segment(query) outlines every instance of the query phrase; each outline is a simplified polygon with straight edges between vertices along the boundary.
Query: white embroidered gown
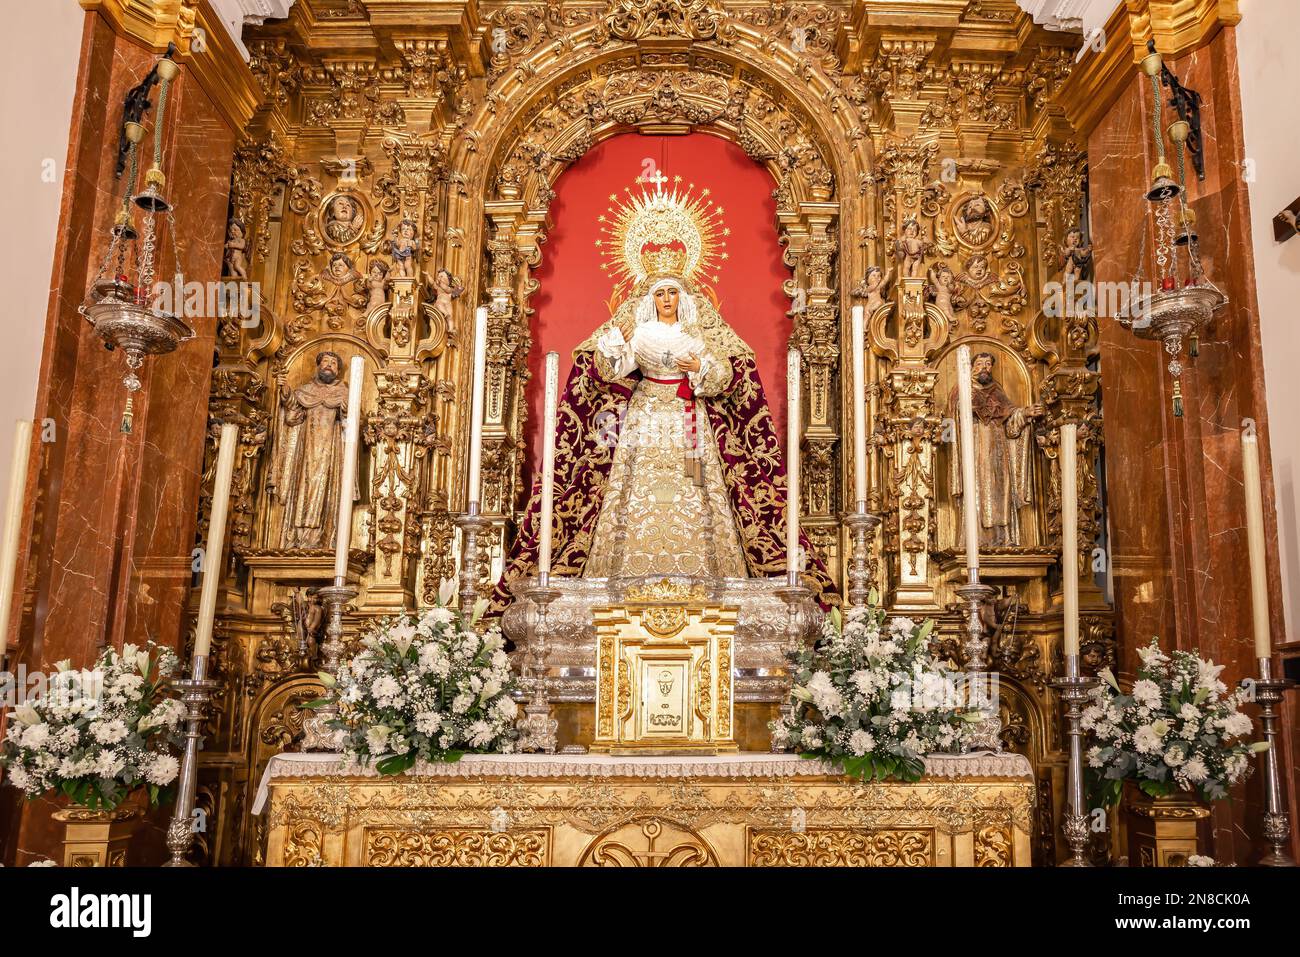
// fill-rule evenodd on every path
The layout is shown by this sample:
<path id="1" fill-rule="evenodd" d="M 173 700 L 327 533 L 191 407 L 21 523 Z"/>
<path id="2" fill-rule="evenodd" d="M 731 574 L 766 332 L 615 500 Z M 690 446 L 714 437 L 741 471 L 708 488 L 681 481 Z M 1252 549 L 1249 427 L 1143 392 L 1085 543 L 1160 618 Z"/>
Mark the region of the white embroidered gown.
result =
<path id="1" fill-rule="evenodd" d="M 638 324 L 629 344 L 614 326 L 597 341 L 596 360 L 601 373 L 611 379 L 622 378 L 639 369 L 643 377 L 637 384 L 622 424 L 585 573 L 586 577 L 619 577 L 677 575 L 707 578 L 747 577 L 747 566 L 723 478 L 723 464 L 702 401 L 718 394 L 731 382 L 731 364 L 709 355 L 702 341 L 683 332 L 679 324 L 665 324 L 656 318 Z M 679 382 L 687 374 L 695 392 L 694 437 L 692 442 L 686 401 L 678 395 Z M 698 372 L 686 374 L 676 369 L 676 359 L 696 355 L 703 362 Z"/>

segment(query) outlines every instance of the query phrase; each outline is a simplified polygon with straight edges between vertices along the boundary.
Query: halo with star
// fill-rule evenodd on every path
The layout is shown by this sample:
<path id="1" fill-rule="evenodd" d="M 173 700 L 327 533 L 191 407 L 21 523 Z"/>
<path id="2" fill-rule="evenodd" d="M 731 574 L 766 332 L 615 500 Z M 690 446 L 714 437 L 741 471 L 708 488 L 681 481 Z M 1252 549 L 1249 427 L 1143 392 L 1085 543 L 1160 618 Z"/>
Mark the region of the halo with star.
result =
<path id="1" fill-rule="evenodd" d="M 643 254 L 647 247 L 678 246 L 686 251 L 683 278 L 695 283 L 717 283 L 719 266 L 727 259 L 726 239 L 730 231 L 723 223 L 723 208 L 714 203 L 707 188 L 696 191 L 694 182 L 683 184 L 680 176 L 671 177 L 672 189 L 664 188 L 670 179 L 657 171 L 653 176 L 639 177 L 634 187 L 624 188 L 624 199 L 610 193 L 610 206 L 598 219 L 600 235 L 595 241 L 601 256 L 601 269 L 611 275 L 617 287 L 628 286 L 635 288 L 648 279 Z"/>

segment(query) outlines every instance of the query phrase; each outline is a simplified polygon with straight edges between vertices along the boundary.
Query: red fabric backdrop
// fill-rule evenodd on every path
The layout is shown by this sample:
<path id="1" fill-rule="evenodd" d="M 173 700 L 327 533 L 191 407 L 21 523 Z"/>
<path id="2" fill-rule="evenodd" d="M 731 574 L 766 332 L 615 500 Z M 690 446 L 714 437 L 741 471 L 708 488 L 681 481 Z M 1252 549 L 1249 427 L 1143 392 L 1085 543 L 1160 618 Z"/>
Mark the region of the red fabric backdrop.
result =
<path id="1" fill-rule="evenodd" d="M 783 262 L 775 224 L 774 184 L 769 173 L 728 140 L 701 133 L 678 136 L 650 136 L 630 133 L 614 137 L 595 146 L 559 176 L 550 210 L 554 225 L 542 250 L 542 263 L 534 274 L 541 286 L 532 299 L 534 344 L 528 360 L 533 375 L 526 392 L 529 411 L 526 437 L 531 451 L 525 469 L 526 488 L 531 487 L 532 465 L 541 461 L 541 423 L 544 395 L 544 354 L 559 351 L 561 389 L 568 376 L 573 349 L 588 337 L 610 314 L 606 304 L 613 290 L 613 279 L 600 268 L 598 218 L 608 210 L 611 193 L 625 200 L 625 188 L 640 189 L 636 181 L 650 161 L 666 177 L 680 176 L 698 191 L 707 188 L 716 204 L 722 207 L 728 258 L 720 263 L 715 288 L 723 317 L 755 351 L 759 372 L 780 437 L 785 437 L 785 364 L 790 330 L 789 301 L 780 287 L 792 275 Z"/>

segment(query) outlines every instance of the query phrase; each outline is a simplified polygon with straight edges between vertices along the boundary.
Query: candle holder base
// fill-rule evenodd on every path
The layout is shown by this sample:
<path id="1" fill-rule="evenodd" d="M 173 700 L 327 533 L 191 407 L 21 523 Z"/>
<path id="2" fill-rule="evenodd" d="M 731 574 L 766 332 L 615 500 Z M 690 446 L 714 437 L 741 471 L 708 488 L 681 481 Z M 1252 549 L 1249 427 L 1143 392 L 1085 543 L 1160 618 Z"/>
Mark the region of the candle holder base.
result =
<path id="1" fill-rule="evenodd" d="M 812 594 L 810 589 L 800 584 L 788 584 L 775 590 L 775 594 L 785 602 L 788 612 L 787 619 L 785 653 L 789 655 L 795 653 L 801 649 L 807 628 L 806 617 L 806 605 Z M 781 715 L 783 719 L 792 716 L 793 706 L 790 700 L 790 692 L 792 680 L 788 666 L 781 686 L 782 696 Z M 778 744 L 774 733 L 770 746 L 771 753 L 780 753 L 786 750 L 785 746 Z"/>
<path id="2" fill-rule="evenodd" d="M 530 697 L 524 707 L 524 716 L 515 724 L 520 734 L 518 745 L 520 751 L 556 754 L 558 721 L 553 715 L 547 692 L 548 608 L 561 594 L 559 589 L 539 584 L 526 590 L 525 595 L 537 608 L 536 617 L 531 619 L 528 634 L 528 648 L 529 660 L 525 682 Z"/>
<path id="3" fill-rule="evenodd" d="M 1083 784 L 1081 717 L 1084 703 L 1092 690 L 1100 683 L 1097 679 L 1078 675 L 1077 656 L 1072 656 L 1067 662 L 1067 674 L 1051 682 L 1051 686 L 1058 691 L 1064 704 L 1069 742 L 1069 762 L 1067 774 L 1067 805 L 1062 824 L 1062 832 L 1071 851 L 1071 857 L 1060 865 L 1066 867 L 1091 867 L 1086 854 L 1089 831 Z"/>
<path id="4" fill-rule="evenodd" d="M 492 522 L 478 514 L 475 506 L 472 510 L 459 516 L 454 522 L 462 534 L 462 556 L 459 595 L 461 612 L 468 617 L 481 595 L 479 586 L 483 562 L 481 541 L 485 534 L 492 526 Z"/>
<path id="5" fill-rule="evenodd" d="M 163 867 L 185 867 L 194 866 L 185 858 L 193 844 L 194 824 L 193 815 L 197 783 L 197 756 L 202 738 L 202 724 L 207 714 L 210 698 L 221 685 L 219 681 L 206 679 L 206 657 L 195 659 L 193 677 L 174 681 L 173 685 L 180 693 L 180 699 L 186 707 L 186 741 L 178 782 L 176 805 L 167 832 L 166 843 L 172 855 Z"/>
<path id="6" fill-rule="evenodd" d="M 850 558 L 848 568 L 848 597 L 851 607 L 865 607 L 869 601 L 872 585 L 870 570 L 870 542 L 881 522 L 878 516 L 862 511 L 844 514 L 843 521 L 849 533 L 850 543 Z"/>
<path id="7" fill-rule="evenodd" d="M 1255 681 L 1255 698 L 1260 707 L 1264 738 L 1270 746 L 1263 754 L 1266 809 L 1263 818 L 1263 835 L 1272 849 L 1259 860 L 1259 866 L 1276 867 L 1296 867 L 1296 862 L 1286 850 L 1291 834 L 1291 822 L 1287 809 L 1283 770 L 1277 753 L 1278 737 L 1277 725 L 1282 701 L 1286 692 L 1295 686 L 1295 682 L 1288 679 L 1275 679 L 1271 677 L 1271 662 L 1264 658 L 1261 662 L 1262 677 Z"/>
<path id="8" fill-rule="evenodd" d="M 963 649 L 966 654 L 965 671 L 983 671 L 987 669 L 989 648 L 979 613 L 982 605 L 993 597 L 996 592 L 994 587 L 975 580 L 956 586 L 954 591 L 966 604 L 966 639 L 963 643 Z"/>
<path id="9" fill-rule="evenodd" d="M 321 645 L 322 660 L 321 671 L 332 676 L 336 676 L 341 663 L 342 655 L 346 648 L 342 639 L 343 633 L 342 617 L 344 607 L 358 595 L 358 589 L 347 584 L 322 587 L 317 593 L 329 610 L 329 617 L 326 633 L 326 641 Z M 316 709 L 304 721 L 302 751 L 337 752 L 342 751 L 342 733 L 328 726 L 338 717 L 337 704 L 331 703 Z"/>

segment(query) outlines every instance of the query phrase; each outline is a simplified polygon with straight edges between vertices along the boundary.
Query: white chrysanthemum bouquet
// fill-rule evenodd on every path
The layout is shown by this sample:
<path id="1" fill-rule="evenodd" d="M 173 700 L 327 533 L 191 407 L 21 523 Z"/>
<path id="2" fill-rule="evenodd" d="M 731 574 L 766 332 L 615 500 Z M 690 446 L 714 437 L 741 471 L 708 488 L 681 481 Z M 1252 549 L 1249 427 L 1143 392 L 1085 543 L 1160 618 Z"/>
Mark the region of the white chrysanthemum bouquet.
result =
<path id="1" fill-rule="evenodd" d="M 126 644 L 120 653 L 110 647 L 104 650 L 91 670 L 72 670 L 68 661 L 58 662 L 44 692 L 13 710 L 0 753 L 0 765 L 6 769 L 6 780 L 33 798 L 57 790 L 74 804 L 94 810 L 115 809 L 136 789 L 146 788 L 151 804 L 158 804 L 178 774 L 179 729 L 186 713 L 182 702 L 170 696 L 168 680 L 178 666 L 177 656 L 169 649 Z"/>
<path id="2" fill-rule="evenodd" d="M 514 680 L 502 635 L 495 625 L 480 636 L 474 629 L 482 609 L 466 622 L 457 611 L 438 605 L 419 616 L 401 615 L 383 620 L 363 641 L 363 651 L 340 667 L 337 677 L 320 675 L 332 697 L 308 704 L 318 706 L 330 700 L 337 702 L 340 716 L 329 725 L 342 733 L 344 755 L 361 765 L 373 764 L 381 774 L 399 774 L 418 762 L 455 761 L 465 752 L 508 752 L 514 749 L 517 707 L 511 696 Z"/>
<path id="3" fill-rule="evenodd" d="M 929 648 L 933 620 L 920 625 L 905 617 L 887 618 L 873 594 L 869 607 L 850 609 L 843 618 L 837 608 L 828 615 L 818 644 L 790 655 L 792 686 L 790 712 L 771 724 L 774 745 L 835 763 L 848 774 L 865 779 L 915 781 L 922 777 L 926 753 L 965 751 L 979 713 L 962 709 L 961 675 L 931 655 Z"/>
<path id="4" fill-rule="evenodd" d="M 1092 693 L 1092 703 L 1083 711 L 1081 725 L 1094 742 L 1086 754 L 1090 785 L 1095 799 L 1111 806 L 1119 801 L 1124 779 L 1133 779 L 1148 796 L 1167 796 L 1177 789 L 1197 792 L 1207 801 L 1226 798 L 1229 787 L 1248 773 L 1250 753 L 1268 748 L 1266 743 L 1251 743 L 1252 721 L 1238 709 L 1247 699 L 1247 691 L 1241 687 L 1229 694 L 1219 676 L 1224 668 L 1185 650 L 1165 655 L 1154 637 L 1149 646 L 1138 651 L 1142 664 L 1130 693 L 1123 693 L 1109 668 L 1099 672 L 1102 682 Z"/>

